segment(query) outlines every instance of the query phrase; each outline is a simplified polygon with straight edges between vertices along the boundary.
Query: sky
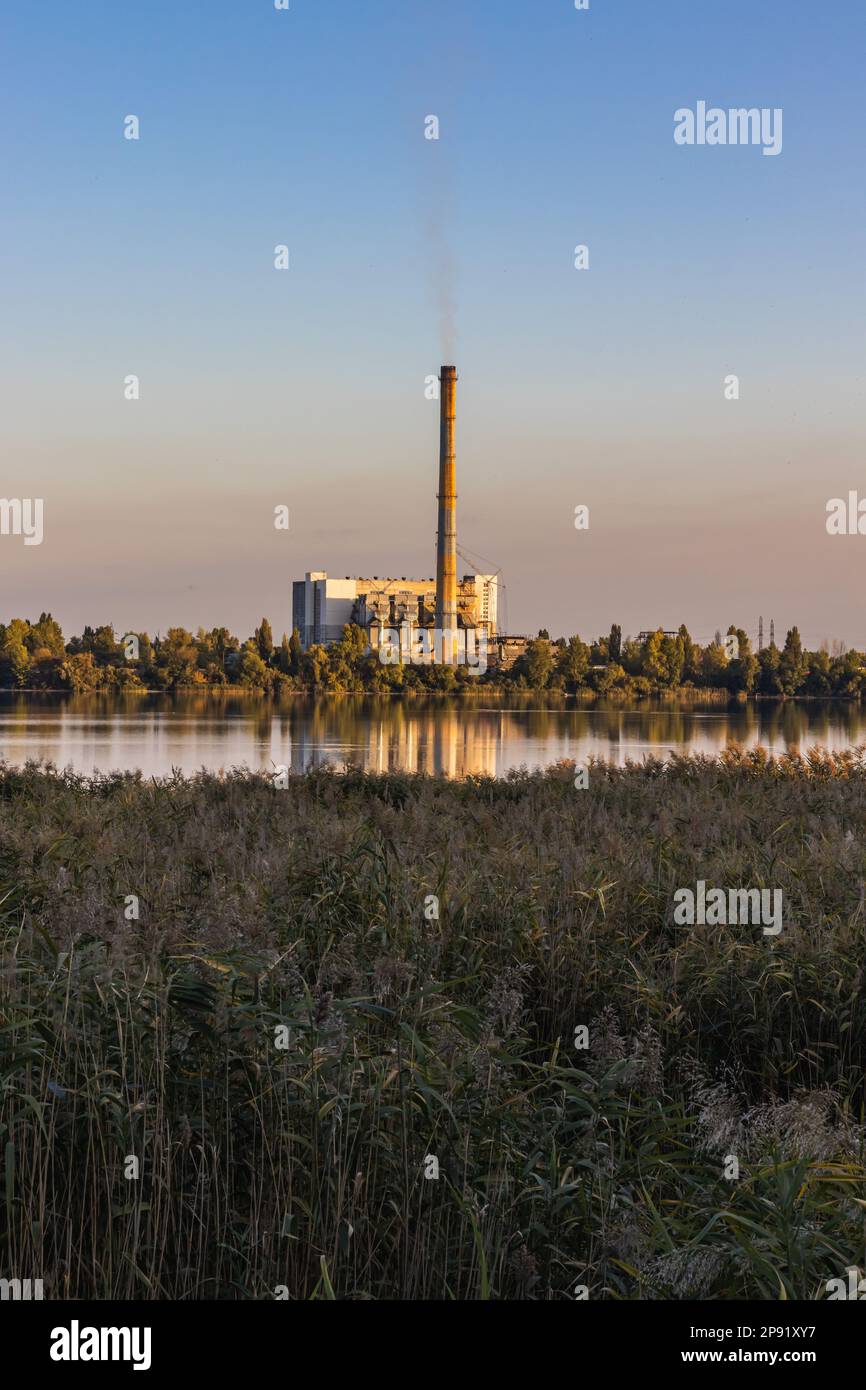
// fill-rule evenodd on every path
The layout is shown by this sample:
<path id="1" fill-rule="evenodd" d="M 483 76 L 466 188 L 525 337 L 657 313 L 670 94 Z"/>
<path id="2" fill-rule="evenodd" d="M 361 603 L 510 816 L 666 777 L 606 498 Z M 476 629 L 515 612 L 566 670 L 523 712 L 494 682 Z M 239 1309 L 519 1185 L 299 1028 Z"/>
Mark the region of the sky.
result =
<path id="1" fill-rule="evenodd" d="M 866 648 L 866 536 L 826 534 L 827 501 L 866 488 L 864 461 L 864 54 L 866 7 L 858 0 L 822 5 L 804 0 L 591 0 L 586 12 L 563 0 L 295 0 L 278 12 L 271 0 L 92 0 L 7 7 L 2 22 L 0 285 L 0 441 L 4 498 L 43 498 L 43 544 L 0 534 L 0 620 L 52 611 L 68 635 L 104 621 L 120 630 L 227 625 L 244 638 L 265 614 L 278 635 L 291 624 L 291 581 L 309 571 L 425 577 L 434 573 L 439 410 L 424 388 L 444 360 L 458 364 L 458 542 L 504 580 L 510 631 L 558 636 L 686 625 L 702 641 L 732 622 L 752 633 L 798 624 L 806 644 L 837 638 Z M 675 111 L 707 106 L 782 109 L 783 148 L 675 144 Z M 574 529 L 575 506 L 589 507 L 589 530 Z M 289 507 L 290 529 L 274 528 L 277 506 Z M 138 116 L 139 140 L 123 137 L 127 116 Z M 274 268 L 278 245 L 289 247 L 289 269 Z M 588 247 L 588 269 L 575 269 L 575 246 Z M 139 377 L 139 399 L 124 398 L 129 375 Z M 729 376 L 739 378 L 739 399 L 725 399 Z M 439 139 L 424 138 L 435 114 Z"/>

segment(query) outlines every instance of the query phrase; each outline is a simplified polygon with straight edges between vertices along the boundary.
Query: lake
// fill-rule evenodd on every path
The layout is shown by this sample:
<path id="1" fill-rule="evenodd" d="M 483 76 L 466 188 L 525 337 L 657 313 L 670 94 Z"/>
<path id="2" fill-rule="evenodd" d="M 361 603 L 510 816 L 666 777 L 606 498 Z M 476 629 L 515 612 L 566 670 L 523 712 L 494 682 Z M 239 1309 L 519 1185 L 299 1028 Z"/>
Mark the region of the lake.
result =
<path id="1" fill-rule="evenodd" d="M 718 753 L 733 741 L 745 747 L 760 745 L 775 753 L 818 746 L 836 750 L 866 742 L 866 708 L 849 702 L 765 702 L 729 707 L 691 707 L 647 701 L 631 706 L 607 704 L 545 708 L 533 696 L 496 696 L 464 702 L 426 696 L 417 698 L 368 696 L 297 697 L 278 705 L 261 697 L 186 694 L 115 697 L 88 695 L 0 693 L 0 757 L 15 766 L 36 758 L 81 772 L 139 769 L 148 776 L 239 767 L 270 770 L 282 764 L 297 772 L 326 763 L 341 766 L 347 762 L 373 771 L 402 770 L 445 773 L 455 778 L 478 773 L 502 776 L 517 766 L 542 767 L 564 758 L 581 762 L 593 755 L 617 763 L 677 752 Z"/>

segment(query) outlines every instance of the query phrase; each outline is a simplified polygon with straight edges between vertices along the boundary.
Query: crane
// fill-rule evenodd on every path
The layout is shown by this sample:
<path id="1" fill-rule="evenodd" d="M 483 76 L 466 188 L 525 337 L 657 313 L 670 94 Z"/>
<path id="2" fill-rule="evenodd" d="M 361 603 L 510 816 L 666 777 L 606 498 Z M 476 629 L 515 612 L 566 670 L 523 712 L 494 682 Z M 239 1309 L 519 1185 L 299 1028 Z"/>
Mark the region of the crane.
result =
<path id="1" fill-rule="evenodd" d="M 502 567 L 493 568 L 493 564 L 480 555 L 475 555 L 458 544 L 456 548 L 458 555 L 470 565 L 476 574 L 484 574 L 497 579 L 502 571 Z M 507 617 L 507 592 L 505 584 L 499 579 L 497 587 L 502 596 L 502 608 L 501 623 L 497 613 L 497 632 L 507 634 L 508 630 Z M 475 561 L 480 561 L 484 569 Z"/>

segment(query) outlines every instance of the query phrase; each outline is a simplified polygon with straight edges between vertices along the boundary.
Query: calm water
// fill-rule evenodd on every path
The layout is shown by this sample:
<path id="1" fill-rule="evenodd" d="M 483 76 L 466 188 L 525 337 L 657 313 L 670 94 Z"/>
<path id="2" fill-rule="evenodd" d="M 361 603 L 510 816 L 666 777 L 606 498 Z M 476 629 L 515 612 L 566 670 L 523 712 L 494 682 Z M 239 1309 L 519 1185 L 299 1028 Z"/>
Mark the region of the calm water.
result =
<path id="1" fill-rule="evenodd" d="M 36 758 L 81 772 L 140 769 L 147 775 L 226 769 L 236 766 L 271 770 L 282 763 L 298 772 L 327 762 L 339 766 L 348 762 L 367 769 L 441 772 L 458 777 L 477 772 L 501 776 L 522 764 L 534 769 L 564 758 L 582 761 L 592 754 L 617 763 L 678 750 L 716 754 L 732 741 L 748 747 L 760 744 L 777 753 L 819 745 L 835 750 L 866 742 L 866 708 L 842 702 L 765 704 L 725 709 L 663 707 L 654 705 L 542 709 L 530 697 L 468 704 L 438 700 L 365 697 L 299 698 L 278 707 L 263 699 L 242 697 L 213 698 L 194 695 L 113 698 L 64 695 L 0 695 L 0 757 L 15 765 Z"/>

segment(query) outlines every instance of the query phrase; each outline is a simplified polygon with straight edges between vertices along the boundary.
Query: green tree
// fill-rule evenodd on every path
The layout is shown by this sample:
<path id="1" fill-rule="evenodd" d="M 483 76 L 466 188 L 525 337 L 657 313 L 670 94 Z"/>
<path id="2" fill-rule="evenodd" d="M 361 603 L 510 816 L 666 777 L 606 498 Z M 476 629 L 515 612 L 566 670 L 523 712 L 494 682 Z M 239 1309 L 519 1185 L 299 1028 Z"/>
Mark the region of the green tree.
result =
<path id="1" fill-rule="evenodd" d="M 749 637 L 745 630 L 730 625 L 727 635 L 736 637 L 738 655 L 728 663 L 728 688 L 733 692 L 741 692 L 749 695 L 754 691 L 759 672 L 759 663 L 752 651 Z"/>
<path id="2" fill-rule="evenodd" d="M 673 689 L 679 686 L 682 677 L 684 661 L 684 647 L 682 641 L 678 637 L 664 636 L 661 645 L 661 655 L 665 673 L 664 685 L 668 688 Z"/>
<path id="3" fill-rule="evenodd" d="M 230 655 L 238 653 L 240 645 L 238 638 L 233 635 L 227 627 L 213 627 L 206 635 L 207 648 L 215 661 L 225 670 Z"/>
<path id="4" fill-rule="evenodd" d="M 774 643 L 762 649 L 758 654 L 759 669 L 758 686 L 760 693 L 767 695 L 778 695 L 782 693 L 782 686 L 780 670 L 780 653 L 778 647 Z"/>
<path id="5" fill-rule="evenodd" d="M 441 664 L 434 664 L 429 666 L 418 668 L 423 677 L 428 688 L 444 692 L 452 691 L 456 683 L 456 672 L 453 666 Z M 400 669 L 395 666 L 390 669 Z"/>
<path id="6" fill-rule="evenodd" d="M 702 678 L 702 660 L 703 654 L 700 645 L 692 639 L 686 625 L 682 624 L 678 630 L 678 640 L 682 645 L 683 652 L 682 675 L 683 681 L 693 684 L 699 684 Z"/>
<path id="7" fill-rule="evenodd" d="M 604 669 L 593 673 L 593 686 L 599 694 L 603 695 L 614 689 L 628 686 L 629 678 L 623 667 L 617 663 L 609 663 Z"/>
<path id="8" fill-rule="evenodd" d="M 154 661 L 154 651 L 153 644 L 147 632 L 141 632 L 134 634 L 138 639 L 139 645 L 139 657 L 137 663 L 133 663 L 139 671 L 141 673 L 145 674 L 149 673 Z"/>
<path id="9" fill-rule="evenodd" d="M 568 641 L 557 657 L 557 671 L 563 676 L 566 681 L 575 685 L 580 685 L 586 675 L 589 665 L 589 647 L 575 634 Z"/>
<path id="10" fill-rule="evenodd" d="M 79 654 L 85 652 L 92 652 L 93 646 L 93 639 L 94 633 L 93 628 L 87 625 L 80 636 L 73 636 L 70 640 L 66 647 L 67 654 L 72 655 Z"/>
<path id="11" fill-rule="evenodd" d="M 267 618 L 263 617 L 260 624 L 256 629 L 254 640 L 260 657 L 265 666 L 272 662 L 274 646 L 271 626 Z"/>
<path id="12" fill-rule="evenodd" d="M 648 635 L 644 642 L 641 657 L 641 673 L 656 684 L 664 686 L 668 683 L 668 666 L 667 655 L 664 648 L 664 639 L 662 630 L 658 629 Z"/>
<path id="13" fill-rule="evenodd" d="M 157 683 L 164 688 L 175 688 L 204 683 L 204 677 L 198 668 L 198 660 L 199 652 L 192 634 L 179 626 L 168 629 L 165 637 L 159 641 L 155 664 Z"/>
<path id="14" fill-rule="evenodd" d="M 91 649 L 96 663 L 101 666 L 120 666 L 124 660 L 124 655 L 122 647 L 115 637 L 113 625 L 107 624 L 97 627 L 93 633 Z"/>
<path id="15" fill-rule="evenodd" d="M 830 670 L 830 676 L 833 692 L 845 696 L 856 695 L 862 691 L 866 666 L 866 661 L 862 653 L 852 650 L 833 659 Z"/>
<path id="16" fill-rule="evenodd" d="M 622 650 L 622 637 L 621 626 L 613 623 L 608 640 L 608 648 L 610 660 L 619 663 L 621 658 Z"/>
<path id="17" fill-rule="evenodd" d="M 643 645 L 634 638 L 623 644 L 620 663 L 629 675 L 635 677 L 641 674 L 642 667 Z"/>
<path id="18" fill-rule="evenodd" d="M 292 635 L 289 644 L 290 657 L 288 670 L 290 675 L 295 676 L 300 675 L 303 653 L 298 628 L 293 628 Z"/>
<path id="19" fill-rule="evenodd" d="M 98 688 L 101 682 L 102 673 L 96 665 L 91 650 L 67 655 L 66 659 L 62 666 L 60 675 L 63 685 L 76 693 L 89 692 Z"/>
<path id="20" fill-rule="evenodd" d="M 538 638 L 529 642 L 525 656 L 525 663 L 526 675 L 532 688 L 537 689 L 544 688 L 553 669 L 553 658 L 550 641 L 545 638 Z"/>
<path id="21" fill-rule="evenodd" d="M 302 662 L 302 674 L 306 685 L 316 688 L 325 687 L 328 668 L 328 652 L 324 646 L 317 644 L 312 644 L 303 655 Z"/>
<path id="22" fill-rule="evenodd" d="M 343 628 L 342 635 L 338 642 L 334 644 L 331 650 L 334 661 L 343 663 L 353 672 L 358 669 L 368 647 L 368 641 L 366 633 L 358 624 L 346 624 Z"/>
<path id="23" fill-rule="evenodd" d="M 27 648 L 34 654 L 40 649 L 52 657 L 62 658 L 65 654 L 64 638 L 60 627 L 50 614 L 42 612 L 37 623 L 31 625 L 26 641 Z"/>
<path id="24" fill-rule="evenodd" d="M 241 654 L 240 667 L 240 680 L 242 685 L 252 688 L 267 689 L 269 685 L 269 668 L 251 643 Z"/>
<path id="25" fill-rule="evenodd" d="M 143 684 L 138 673 L 128 664 L 122 667 L 109 666 L 104 668 L 101 673 L 102 677 L 100 684 L 103 689 L 120 691 L 143 688 Z"/>
<path id="26" fill-rule="evenodd" d="M 31 661 L 31 654 L 27 645 L 30 637 L 31 627 L 29 621 L 22 619 L 13 619 L 3 629 L 0 645 L 0 684 L 5 687 L 23 688 L 29 684 Z"/>
<path id="27" fill-rule="evenodd" d="M 805 682 L 804 691 L 810 695 L 819 696 L 829 695 L 832 691 L 830 655 L 826 650 L 808 654 L 809 674 Z"/>
<path id="28" fill-rule="evenodd" d="M 681 639 L 665 635 L 660 628 L 649 635 L 643 645 L 641 656 L 640 673 L 650 681 L 662 688 L 675 688 L 680 682 L 684 660 L 684 647 Z"/>
<path id="29" fill-rule="evenodd" d="M 701 664 L 701 673 L 702 683 L 709 688 L 727 688 L 728 680 L 728 660 L 725 648 L 720 640 L 711 643 L 704 649 Z"/>
<path id="30" fill-rule="evenodd" d="M 12 642 L 7 645 L 4 651 L 4 675 L 8 670 L 8 682 L 12 687 L 23 688 L 28 685 L 31 666 L 31 657 L 24 644 Z"/>
<path id="31" fill-rule="evenodd" d="M 804 683 L 808 674 L 808 665 L 802 647 L 802 643 L 797 626 L 788 631 L 780 660 L 780 678 L 783 692 L 790 696 L 795 695 Z"/>

